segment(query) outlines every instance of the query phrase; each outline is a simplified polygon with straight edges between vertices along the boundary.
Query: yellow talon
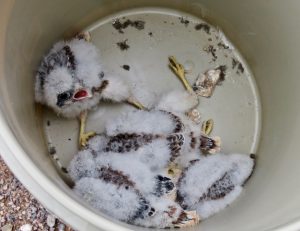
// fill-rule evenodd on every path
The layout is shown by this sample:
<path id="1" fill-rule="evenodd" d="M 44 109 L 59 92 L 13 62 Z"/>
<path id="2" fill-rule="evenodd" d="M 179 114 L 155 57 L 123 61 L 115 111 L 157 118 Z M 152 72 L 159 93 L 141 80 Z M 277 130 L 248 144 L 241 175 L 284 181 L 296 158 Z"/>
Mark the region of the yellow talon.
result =
<path id="1" fill-rule="evenodd" d="M 182 82 L 185 87 L 189 93 L 194 93 L 193 89 L 192 88 L 188 82 L 185 76 L 185 70 L 182 64 L 178 63 L 175 57 L 174 56 L 170 56 L 169 59 L 169 66 L 173 71 L 179 78 Z"/>
<path id="2" fill-rule="evenodd" d="M 81 147 L 85 147 L 87 144 L 89 139 L 96 135 L 96 133 L 94 132 L 90 132 L 82 134 L 81 135 L 79 139 L 80 145 Z"/>
<path id="3" fill-rule="evenodd" d="M 87 144 L 88 140 L 92 137 L 96 135 L 96 133 L 94 132 L 87 132 L 86 134 L 85 130 L 87 117 L 87 113 L 86 111 L 80 114 L 80 126 L 79 143 L 80 147 L 85 147 Z"/>
<path id="4" fill-rule="evenodd" d="M 138 109 L 143 110 L 147 110 L 147 108 L 138 101 L 132 97 L 131 97 L 127 99 L 127 102 L 132 105 Z"/>
<path id="5" fill-rule="evenodd" d="M 202 125 L 201 131 L 206 135 L 209 136 L 213 129 L 213 126 L 214 124 L 212 119 L 210 119 L 208 120 L 203 122 Z"/>

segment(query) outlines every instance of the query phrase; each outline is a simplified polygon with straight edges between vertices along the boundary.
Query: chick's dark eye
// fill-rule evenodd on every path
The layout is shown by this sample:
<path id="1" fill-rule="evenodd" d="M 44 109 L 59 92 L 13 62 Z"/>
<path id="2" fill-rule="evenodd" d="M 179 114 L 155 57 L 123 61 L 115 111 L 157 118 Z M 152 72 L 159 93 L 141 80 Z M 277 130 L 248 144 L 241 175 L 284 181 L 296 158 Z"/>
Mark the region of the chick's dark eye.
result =
<path id="1" fill-rule="evenodd" d="M 66 92 L 59 94 L 58 97 L 59 100 L 67 100 L 71 97 L 71 93 L 69 92 Z"/>
<path id="2" fill-rule="evenodd" d="M 69 90 L 71 91 L 68 91 L 58 94 L 57 99 L 57 106 L 62 107 L 64 105 L 65 101 L 69 100 L 72 96 L 73 95 L 73 91 Z"/>

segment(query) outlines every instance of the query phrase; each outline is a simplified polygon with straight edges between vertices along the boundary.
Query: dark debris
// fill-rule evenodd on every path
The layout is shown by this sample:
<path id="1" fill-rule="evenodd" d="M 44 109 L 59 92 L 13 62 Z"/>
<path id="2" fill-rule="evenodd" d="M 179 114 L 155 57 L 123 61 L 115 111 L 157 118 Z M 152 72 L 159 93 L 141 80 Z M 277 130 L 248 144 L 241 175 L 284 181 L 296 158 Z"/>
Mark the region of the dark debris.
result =
<path id="1" fill-rule="evenodd" d="M 188 26 L 190 22 L 187 18 L 181 17 L 179 18 L 181 23 L 185 25 L 187 27 Z"/>
<path id="2" fill-rule="evenodd" d="M 119 31 L 119 33 L 124 33 L 123 29 L 125 29 L 130 26 L 135 28 L 139 30 L 141 30 L 145 28 L 145 21 L 139 20 L 131 21 L 133 20 L 128 19 L 122 23 L 119 19 L 116 19 L 112 24 L 112 25 L 115 29 Z"/>
<path id="3" fill-rule="evenodd" d="M 226 73 L 227 67 L 226 65 L 222 65 L 218 67 L 217 66 L 216 70 L 220 70 L 220 76 L 219 83 L 225 80 Z"/>
<path id="4" fill-rule="evenodd" d="M 122 51 L 127 50 L 131 47 L 127 44 L 128 39 L 125 40 L 121 42 L 118 42 L 117 44 L 118 46 Z"/>
<path id="5" fill-rule="evenodd" d="M 204 23 L 200 23 L 195 26 L 195 30 L 202 30 L 206 32 L 208 34 L 210 34 L 210 30 L 211 28 L 208 24 Z"/>
<path id="6" fill-rule="evenodd" d="M 50 146 L 52 147 L 49 147 L 49 154 L 52 155 L 56 154 L 56 152 L 57 152 L 55 147 L 54 146 Z"/>
<path id="7" fill-rule="evenodd" d="M 213 45 L 209 45 L 208 47 L 203 50 L 207 52 L 207 53 L 212 55 L 213 57 L 213 61 L 216 61 L 218 57 L 217 58 L 216 51 L 216 50 Z"/>
<path id="8" fill-rule="evenodd" d="M 234 68 L 238 65 L 239 61 L 234 58 L 232 58 L 232 69 L 236 69 Z"/>
<path id="9" fill-rule="evenodd" d="M 68 172 L 67 168 L 63 167 L 61 167 L 61 170 L 65 173 L 67 174 Z"/>
<path id="10" fill-rule="evenodd" d="M 229 46 L 225 45 L 223 42 L 219 42 L 218 45 L 219 48 L 228 49 L 229 49 Z"/>
<path id="11" fill-rule="evenodd" d="M 236 72 L 237 74 L 241 74 L 244 73 L 244 68 L 241 62 L 237 60 L 234 58 L 232 58 L 232 69 L 235 69 L 237 66 L 237 70 Z"/>
<path id="12" fill-rule="evenodd" d="M 243 63 L 239 63 L 238 68 L 238 72 L 240 73 L 244 73 L 244 68 L 242 64 Z"/>
<path id="13" fill-rule="evenodd" d="M 130 69 L 130 66 L 128 65 L 123 65 L 122 68 L 127 71 L 131 70 Z"/>

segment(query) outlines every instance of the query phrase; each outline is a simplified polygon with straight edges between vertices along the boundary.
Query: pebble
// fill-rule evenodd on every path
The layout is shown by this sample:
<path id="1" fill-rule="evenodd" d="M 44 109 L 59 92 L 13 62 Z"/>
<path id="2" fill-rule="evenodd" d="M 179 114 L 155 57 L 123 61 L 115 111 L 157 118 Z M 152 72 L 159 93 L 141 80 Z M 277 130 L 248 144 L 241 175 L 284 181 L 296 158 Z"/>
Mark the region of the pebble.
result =
<path id="1" fill-rule="evenodd" d="M 20 231 L 31 231 L 32 229 L 32 225 L 28 224 L 24 224 L 26 225 L 22 225 L 20 228 Z"/>
<path id="2" fill-rule="evenodd" d="M 34 231 L 32 230 L 41 231 L 48 231 L 52 230 L 59 231 L 73 231 L 69 226 L 65 226 L 61 221 L 48 213 L 46 209 L 41 205 L 37 201 L 24 187 L 14 176 L 9 170 L 3 161 L 0 156 L 0 231 Z"/>
<path id="3" fill-rule="evenodd" d="M 1 228 L 1 231 L 12 231 L 13 226 L 10 224 L 8 224 L 4 226 Z"/>
<path id="4" fill-rule="evenodd" d="M 60 224 L 58 227 L 58 231 L 65 231 L 65 225 L 64 224 Z"/>
<path id="5" fill-rule="evenodd" d="M 50 227 L 54 227 L 54 226 L 56 222 L 56 218 L 52 215 L 49 214 L 47 217 L 47 221 L 46 221 L 48 226 Z"/>

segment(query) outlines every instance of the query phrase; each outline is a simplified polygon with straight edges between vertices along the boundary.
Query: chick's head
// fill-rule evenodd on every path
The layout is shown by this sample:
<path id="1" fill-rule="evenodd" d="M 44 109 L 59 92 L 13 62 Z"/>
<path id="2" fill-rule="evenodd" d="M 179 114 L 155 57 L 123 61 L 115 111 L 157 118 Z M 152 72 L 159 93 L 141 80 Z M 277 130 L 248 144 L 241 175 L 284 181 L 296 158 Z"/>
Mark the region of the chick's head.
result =
<path id="1" fill-rule="evenodd" d="M 60 42 L 56 44 L 44 58 L 39 68 L 36 78 L 36 84 L 35 89 L 36 97 L 36 101 L 45 104 L 53 109 L 57 113 L 66 117 L 77 117 L 82 111 L 87 110 L 96 105 L 100 99 L 100 93 L 96 91 L 103 83 L 104 72 L 100 63 L 100 59 L 97 48 L 93 45 L 83 40 L 74 39 L 69 42 Z"/>

